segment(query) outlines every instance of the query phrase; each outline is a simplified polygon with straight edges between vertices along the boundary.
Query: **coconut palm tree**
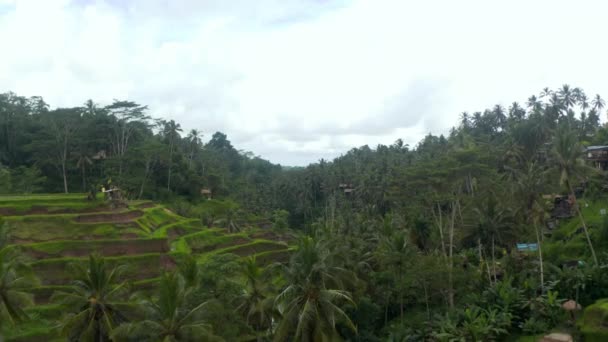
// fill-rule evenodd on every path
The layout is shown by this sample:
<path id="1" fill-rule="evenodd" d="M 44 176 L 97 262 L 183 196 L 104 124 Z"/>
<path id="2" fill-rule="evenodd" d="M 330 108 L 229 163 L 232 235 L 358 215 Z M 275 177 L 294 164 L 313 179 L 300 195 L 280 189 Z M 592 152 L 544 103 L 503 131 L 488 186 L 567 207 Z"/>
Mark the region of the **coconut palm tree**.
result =
<path id="1" fill-rule="evenodd" d="M 91 255 L 87 266 L 80 264 L 71 265 L 75 278 L 68 290 L 56 292 L 52 297 L 52 301 L 57 301 L 65 305 L 70 312 L 65 318 L 62 325 L 62 334 L 72 341 L 104 341 L 108 340 L 113 329 L 127 320 L 119 308 L 121 292 L 124 288 L 124 283 L 119 283 L 119 278 L 125 267 L 109 268 L 102 257 Z"/>
<path id="2" fill-rule="evenodd" d="M 589 104 L 587 96 L 583 93 L 578 98 L 578 102 L 582 110 L 584 111 L 588 109 L 590 105 Z"/>
<path id="3" fill-rule="evenodd" d="M 92 165 L 92 161 L 86 152 L 82 151 L 76 153 L 76 158 L 77 162 L 76 165 L 81 171 L 82 182 L 83 192 L 87 192 L 86 181 L 86 171 L 87 165 Z"/>
<path id="4" fill-rule="evenodd" d="M 37 286 L 38 282 L 29 268 L 23 264 L 17 250 L 8 246 L 8 224 L 0 222 L 0 329 L 6 323 L 13 325 L 18 322 L 28 318 L 22 307 L 33 304 L 31 297 L 24 289 L 31 288 Z"/>
<path id="5" fill-rule="evenodd" d="M 499 205 L 497 197 L 493 192 L 489 191 L 482 201 L 476 205 L 473 209 L 474 216 L 477 220 L 472 224 L 472 228 L 469 232 L 469 239 L 477 242 L 480 252 L 483 246 L 487 247 L 485 252 L 491 255 L 492 263 L 492 271 L 494 284 L 497 282 L 496 260 L 496 243 L 502 243 L 511 242 L 514 233 L 513 228 L 513 216 L 510 208 L 504 205 Z"/>
<path id="6" fill-rule="evenodd" d="M 545 87 L 541 92 L 539 96 L 540 98 L 551 97 L 553 93 L 553 91 L 549 89 L 551 88 Z"/>
<path id="7" fill-rule="evenodd" d="M 192 297 L 194 288 L 188 288 L 182 276 L 176 272 L 170 272 L 162 275 L 160 280 L 158 297 L 154 300 L 145 299 L 139 302 L 141 308 L 144 312 L 145 319 L 139 322 L 122 324 L 112 332 L 112 339 L 117 342 L 122 341 L 197 341 L 218 340 L 212 335 L 210 325 L 204 322 L 201 317 L 209 302 L 192 304 Z"/>
<path id="8" fill-rule="evenodd" d="M 300 241 L 297 252 L 293 255 L 288 266 L 284 267 L 284 277 L 287 282 L 287 287 L 275 298 L 275 304 L 282 317 L 275 332 L 274 341 L 333 341 L 340 338 L 335 325 L 340 322 L 355 332 L 356 328 L 348 316 L 340 307 L 340 303 L 353 303 L 351 296 L 347 291 L 342 290 L 344 282 L 343 276 L 347 273 L 344 269 L 332 265 L 330 255 L 327 249 L 308 236 Z"/>
<path id="9" fill-rule="evenodd" d="M 520 206 L 515 212 L 523 213 L 522 216 L 526 218 L 524 223 L 532 223 L 535 233 L 538 248 L 539 268 L 539 276 L 541 287 L 544 290 L 544 270 L 541 233 L 539 226 L 543 221 L 545 210 L 541 199 L 541 195 L 545 187 L 545 180 L 547 176 L 547 172 L 536 163 L 532 162 L 527 164 L 521 169 L 507 168 L 507 176 L 514 186 L 511 189 Z"/>
<path id="10" fill-rule="evenodd" d="M 605 102 L 600 96 L 601 95 L 597 94 L 596 95 L 592 101 L 592 103 L 591 103 L 593 108 L 596 112 L 600 113 L 603 108 L 604 108 L 606 103 Z"/>
<path id="11" fill-rule="evenodd" d="M 167 138 L 169 142 L 169 156 L 167 186 L 167 190 L 170 191 L 170 186 L 171 180 L 173 159 L 173 155 L 175 143 L 179 140 L 180 136 L 179 132 L 183 132 L 180 124 L 175 122 L 173 119 L 169 121 L 163 121 L 163 133 Z"/>
<path id="12" fill-rule="evenodd" d="M 196 129 L 192 129 L 189 133 L 187 137 L 187 139 L 190 145 L 190 152 L 188 162 L 189 169 L 190 168 L 196 152 L 201 146 L 202 144 L 202 135 L 200 131 Z"/>
<path id="13" fill-rule="evenodd" d="M 560 185 L 565 186 L 570 196 L 574 201 L 573 205 L 580 219 L 592 257 L 596 265 L 598 265 L 598 260 L 590 238 L 587 226 L 581 210 L 576 202 L 576 198 L 572 182 L 573 178 L 581 179 L 590 168 L 586 166 L 581 158 L 582 152 L 582 148 L 576 138 L 575 134 L 566 126 L 560 126 L 557 131 L 553 140 L 552 153 L 552 157 L 553 166 L 560 174 Z"/>
<path id="14" fill-rule="evenodd" d="M 406 233 L 405 231 L 399 231 L 395 230 L 381 237 L 377 255 L 379 263 L 388 267 L 391 271 L 395 272 L 397 287 L 396 291 L 399 295 L 400 319 L 403 320 L 404 314 L 404 301 L 403 280 L 408 266 L 407 262 L 410 256 L 411 249 L 407 242 Z"/>
<path id="15" fill-rule="evenodd" d="M 576 100 L 576 98 L 571 88 L 568 84 L 564 84 L 561 89 L 558 90 L 557 94 L 561 102 L 565 107 L 567 109 L 575 104 Z"/>
<path id="16" fill-rule="evenodd" d="M 258 266 L 255 256 L 251 256 L 243 261 L 241 273 L 246 280 L 245 289 L 241 297 L 239 298 L 240 304 L 237 308 L 237 311 L 243 314 L 248 324 L 252 326 L 256 332 L 258 341 L 260 341 L 265 330 L 269 332 L 272 325 L 272 321 L 274 313 L 272 292 L 264 276 L 264 269 Z"/>

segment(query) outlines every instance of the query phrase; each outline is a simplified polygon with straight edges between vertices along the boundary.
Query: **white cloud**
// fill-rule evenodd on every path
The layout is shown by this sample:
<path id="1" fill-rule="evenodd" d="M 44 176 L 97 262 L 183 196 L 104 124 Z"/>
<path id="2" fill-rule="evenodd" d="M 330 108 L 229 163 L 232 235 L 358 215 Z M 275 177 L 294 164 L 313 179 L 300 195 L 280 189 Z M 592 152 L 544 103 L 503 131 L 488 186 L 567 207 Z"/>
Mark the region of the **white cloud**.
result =
<path id="1" fill-rule="evenodd" d="M 154 115 L 177 119 L 186 128 L 201 128 L 209 136 L 218 129 L 226 133 L 236 146 L 285 164 L 301 164 L 335 156 L 361 144 L 391 143 L 399 137 L 413 145 L 428 132 L 446 133 L 460 112 L 482 110 L 498 102 L 506 105 L 515 100 L 522 102 L 545 86 L 556 87 L 566 82 L 594 93 L 607 94 L 603 17 L 608 7 L 603 1 L 530 1 L 490 2 L 481 0 L 457 1 L 354 0 L 350 1 L 294 0 L 208 0 L 204 1 L 98 0 L 0 0 L 0 39 L 3 43 L 0 64 L 0 91 L 14 91 L 22 95 L 41 95 L 54 106 L 77 106 L 89 98 L 104 104 L 115 98 L 127 98 L 149 105 Z"/>

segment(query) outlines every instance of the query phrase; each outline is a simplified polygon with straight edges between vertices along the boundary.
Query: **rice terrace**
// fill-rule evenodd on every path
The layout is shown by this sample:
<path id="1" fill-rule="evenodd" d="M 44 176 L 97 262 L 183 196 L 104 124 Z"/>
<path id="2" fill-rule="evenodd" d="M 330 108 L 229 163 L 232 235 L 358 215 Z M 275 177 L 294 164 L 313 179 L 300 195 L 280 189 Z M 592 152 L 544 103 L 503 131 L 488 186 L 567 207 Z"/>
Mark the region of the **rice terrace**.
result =
<path id="1" fill-rule="evenodd" d="M 75 264 L 87 265 L 90 254 L 103 257 L 108 267 L 123 266 L 127 269 L 117 281 L 124 283 L 130 290 L 143 292 L 156 287 L 162 272 L 175 270 L 177 262 L 187 259 L 200 263 L 218 256 L 230 254 L 228 261 L 252 258 L 262 267 L 276 261 L 285 260 L 289 256 L 292 238 L 285 234 L 273 232 L 250 226 L 238 232 L 231 232 L 226 228 L 205 227 L 200 220 L 180 216 L 163 206 L 150 201 L 126 201 L 114 209 L 99 193 L 94 200 L 87 199 L 87 194 L 37 194 L 28 195 L 0 196 L 0 217 L 9 248 L 19 250 L 23 261 L 31 268 L 37 280 L 32 288 L 23 289 L 32 295 L 33 305 L 26 308 L 25 313 L 35 318 L 6 334 L 5 338 L 10 341 L 63 340 L 54 320 L 64 313 L 65 307 L 52 300 L 53 293 L 69 287 L 73 278 L 73 268 Z M 209 206 L 214 206 L 211 200 Z"/>

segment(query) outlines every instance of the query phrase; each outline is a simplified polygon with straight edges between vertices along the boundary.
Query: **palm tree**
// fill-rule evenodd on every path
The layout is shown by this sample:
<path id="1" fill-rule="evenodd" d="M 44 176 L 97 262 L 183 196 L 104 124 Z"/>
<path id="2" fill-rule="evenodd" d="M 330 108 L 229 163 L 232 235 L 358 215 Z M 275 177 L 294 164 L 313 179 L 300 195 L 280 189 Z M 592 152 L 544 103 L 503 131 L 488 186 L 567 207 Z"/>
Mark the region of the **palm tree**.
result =
<path id="1" fill-rule="evenodd" d="M 598 260 L 582 213 L 576 201 L 575 193 L 572 184 L 572 177 L 580 178 L 584 175 L 585 171 L 590 169 L 584 163 L 581 158 L 582 150 L 581 146 L 572 131 L 566 126 L 560 126 L 553 140 L 552 154 L 553 158 L 553 166 L 560 174 L 560 185 L 565 186 L 569 193 L 570 197 L 574 201 L 573 205 L 578 214 L 585 233 L 586 239 L 594 261 L 598 266 Z"/>
<path id="2" fill-rule="evenodd" d="M 196 152 L 200 147 L 202 143 L 201 139 L 202 135 L 200 131 L 196 129 L 192 129 L 189 133 L 187 137 L 188 141 L 190 144 L 190 152 L 188 165 L 189 167 L 190 168 Z"/>
<path id="3" fill-rule="evenodd" d="M 526 222 L 531 222 L 534 228 L 538 248 L 539 268 L 539 274 L 541 289 L 544 289 L 544 270 L 541 233 L 539 226 L 544 217 L 545 211 L 541 198 L 541 195 L 545 185 L 544 182 L 547 176 L 545 171 L 537 164 L 533 162 L 526 165 L 523 170 L 508 168 L 508 176 L 515 186 L 511 188 L 520 205 L 520 211 L 524 214 L 521 216 L 527 218 Z"/>
<path id="4" fill-rule="evenodd" d="M 124 283 L 117 283 L 124 268 L 118 267 L 110 269 L 106 266 L 105 261 L 102 257 L 90 255 L 87 267 L 81 264 L 75 264 L 71 265 L 76 276 L 69 289 L 65 291 L 57 291 L 51 299 L 66 305 L 71 312 L 65 319 L 63 323 L 62 333 L 70 340 L 82 340 L 103 341 L 108 340 L 113 329 L 121 323 L 127 320 L 119 309 L 119 300 L 121 292 L 124 288 Z"/>
<path id="5" fill-rule="evenodd" d="M 580 95 L 578 99 L 578 102 L 582 110 L 584 111 L 589 108 L 589 104 L 587 96 L 584 93 Z"/>
<path id="6" fill-rule="evenodd" d="M 173 119 L 169 121 L 164 121 L 163 124 L 164 125 L 163 132 L 169 141 L 170 148 L 169 151 L 169 160 L 168 171 L 167 186 L 167 190 L 170 191 L 170 187 L 172 170 L 173 158 L 174 146 L 176 142 L 180 137 L 179 132 L 183 132 L 180 124 L 175 122 Z"/>
<path id="7" fill-rule="evenodd" d="M 191 306 L 194 288 L 188 288 L 182 276 L 175 272 L 162 274 L 160 281 L 158 298 L 154 300 L 140 300 L 140 307 L 145 313 L 145 319 L 139 322 L 122 324 L 112 332 L 112 339 L 117 342 L 133 340 L 142 341 L 197 341 L 212 340 L 214 336 L 211 332 L 211 327 L 201 319 L 203 311 L 210 302 L 205 302 Z"/>
<path id="8" fill-rule="evenodd" d="M 601 111 L 605 106 L 605 101 L 601 98 L 599 94 L 596 94 L 596 95 L 592 101 L 592 105 L 594 110 L 598 113 L 602 112 Z"/>
<path id="9" fill-rule="evenodd" d="M 8 323 L 12 325 L 27 318 L 26 314 L 22 308 L 33 304 L 31 297 L 24 289 L 38 286 L 38 281 L 33 275 L 30 269 L 23 264 L 17 250 L 8 246 L 8 224 L 0 222 L 0 328 L 3 328 L 3 323 Z"/>
<path id="10" fill-rule="evenodd" d="M 403 281 L 407 267 L 408 255 L 410 251 L 407 241 L 405 232 L 401 231 L 397 231 L 383 238 L 380 243 L 379 252 L 382 263 L 392 268 L 395 273 L 396 271 L 397 289 L 399 296 L 400 318 L 403 322 L 404 312 L 404 300 Z"/>
<path id="11" fill-rule="evenodd" d="M 552 90 L 551 90 L 547 87 L 544 87 L 539 96 L 541 97 L 539 98 L 543 98 L 552 96 L 553 92 Z"/>
<path id="12" fill-rule="evenodd" d="M 251 324 L 256 332 L 257 340 L 261 340 L 263 330 L 268 330 L 271 328 L 274 311 L 271 290 L 264 278 L 263 269 L 258 266 L 255 256 L 251 256 L 244 260 L 242 267 L 242 274 L 246 280 L 245 290 L 240 299 L 241 303 L 236 310 L 240 312 L 246 317 L 247 324 Z"/>
<path id="13" fill-rule="evenodd" d="M 564 84 L 560 90 L 559 89 L 557 93 L 561 102 L 566 108 L 567 109 L 575 104 L 576 100 L 575 96 L 572 90 L 568 84 Z"/>
<path id="14" fill-rule="evenodd" d="M 504 128 L 504 125 L 506 121 L 506 117 L 504 108 L 500 104 L 496 104 L 498 105 L 495 105 L 492 111 L 492 113 L 494 116 L 496 120 L 497 127 Z"/>
<path id="15" fill-rule="evenodd" d="M 469 233 L 471 240 L 477 240 L 480 252 L 483 246 L 487 246 L 491 255 L 492 260 L 493 282 L 497 283 L 496 260 L 495 246 L 497 242 L 505 242 L 512 238 L 513 231 L 512 230 L 513 225 L 512 222 L 513 217 L 510 208 L 499 204 L 495 194 L 489 193 L 484 200 L 472 209 L 477 221 L 473 226 L 473 230 Z"/>
<path id="16" fill-rule="evenodd" d="M 465 111 L 466 112 L 462 112 L 460 117 L 461 121 L 461 125 L 463 128 L 467 128 L 470 127 L 470 117 L 469 113 Z"/>
<path id="17" fill-rule="evenodd" d="M 88 165 L 92 165 L 92 161 L 86 153 L 81 151 L 76 154 L 77 161 L 76 166 L 81 169 L 82 184 L 83 188 L 83 192 L 87 192 L 86 183 L 86 166 Z"/>
<path id="18" fill-rule="evenodd" d="M 297 251 L 292 257 L 288 266 L 284 268 L 284 277 L 287 282 L 287 287 L 275 298 L 275 305 L 282 316 L 275 333 L 274 341 L 333 341 L 340 338 L 335 326 L 339 321 L 355 332 L 356 328 L 348 316 L 339 306 L 340 301 L 353 304 L 351 296 L 347 291 L 342 290 L 346 273 L 344 269 L 332 265 L 330 256 L 326 248 L 307 236 L 301 240 Z"/>

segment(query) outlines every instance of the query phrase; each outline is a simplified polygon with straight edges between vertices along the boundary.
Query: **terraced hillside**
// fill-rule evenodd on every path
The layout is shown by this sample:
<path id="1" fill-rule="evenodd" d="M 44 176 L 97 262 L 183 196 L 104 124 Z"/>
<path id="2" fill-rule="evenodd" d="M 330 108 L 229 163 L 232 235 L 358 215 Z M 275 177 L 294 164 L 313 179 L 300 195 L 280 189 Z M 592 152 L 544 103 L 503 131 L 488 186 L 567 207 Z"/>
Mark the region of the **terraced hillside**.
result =
<path id="1" fill-rule="evenodd" d="M 231 253 L 244 257 L 255 254 L 260 263 L 283 260 L 288 256 L 289 246 L 283 237 L 269 230 L 251 229 L 245 232 L 229 233 L 225 229 L 204 227 L 199 220 L 182 217 L 159 205 L 149 201 L 131 201 L 125 207 L 112 209 L 104 200 L 87 201 L 84 194 L 63 195 L 9 196 L 0 196 L 0 214 L 9 231 L 9 243 L 21 249 L 42 285 L 32 290 L 37 307 L 34 311 L 43 315 L 53 315 L 52 310 L 48 311 L 47 305 L 54 291 L 62 288 L 71 281 L 70 263 L 85 262 L 91 252 L 103 255 L 109 263 L 127 265 L 129 272 L 125 272 L 128 281 L 136 288 L 145 288 L 153 286 L 163 270 L 174 268 L 180 257 L 192 253 L 201 264 L 214 254 Z"/>

